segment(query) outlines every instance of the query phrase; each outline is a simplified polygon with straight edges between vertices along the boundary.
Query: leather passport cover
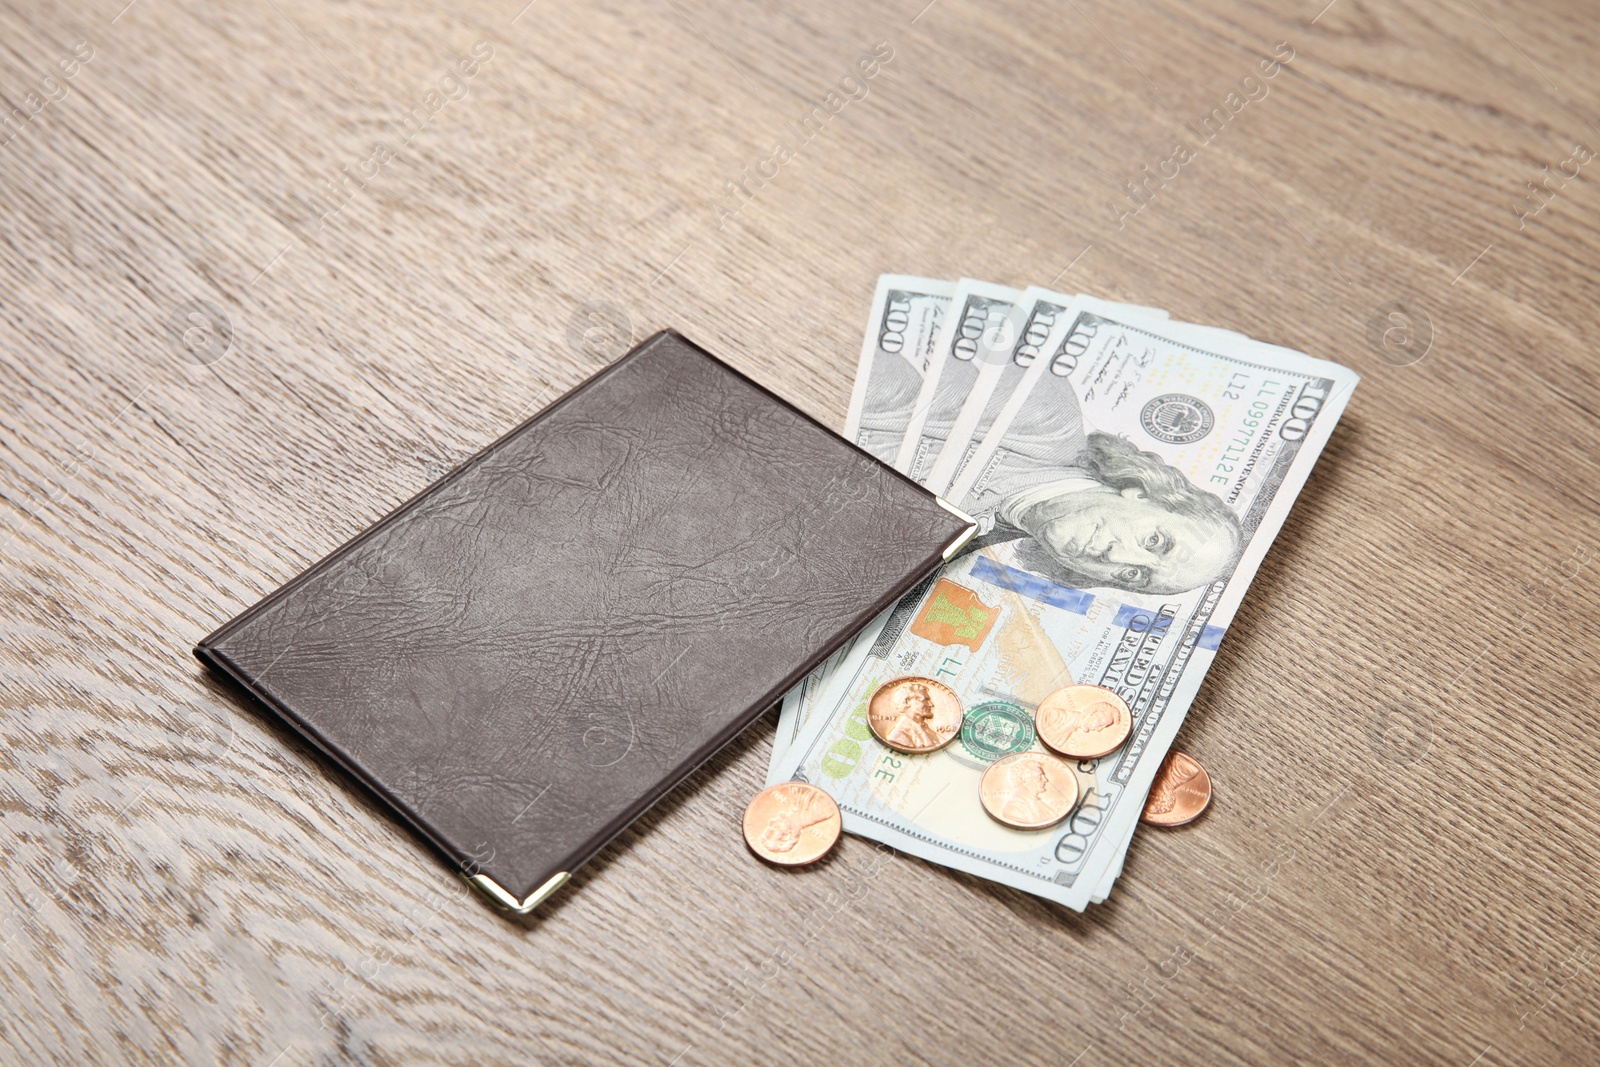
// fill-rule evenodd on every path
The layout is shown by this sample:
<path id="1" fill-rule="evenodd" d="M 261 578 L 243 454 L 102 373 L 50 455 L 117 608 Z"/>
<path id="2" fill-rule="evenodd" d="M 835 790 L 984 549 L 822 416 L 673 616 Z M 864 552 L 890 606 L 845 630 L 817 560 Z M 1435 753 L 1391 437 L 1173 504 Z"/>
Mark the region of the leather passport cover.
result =
<path id="1" fill-rule="evenodd" d="M 524 913 L 851 636 L 929 573 L 972 532 L 970 519 L 670 330 L 652 337 L 198 644 L 196 656 L 240 684 L 382 798 L 499 907 Z"/>

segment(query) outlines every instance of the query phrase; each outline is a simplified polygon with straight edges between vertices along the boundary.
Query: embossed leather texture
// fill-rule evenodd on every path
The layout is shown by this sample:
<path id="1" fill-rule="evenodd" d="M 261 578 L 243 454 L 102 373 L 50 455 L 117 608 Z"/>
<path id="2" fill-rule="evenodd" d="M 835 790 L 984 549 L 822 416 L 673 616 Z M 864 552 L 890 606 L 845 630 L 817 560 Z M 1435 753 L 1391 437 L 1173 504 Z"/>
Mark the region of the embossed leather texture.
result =
<path id="1" fill-rule="evenodd" d="M 238 682 L 370 788 L 463 870 L 484 873 L 519 900 L 585 861 L 853 634 L 933 569 L 967 525 L 921 488 L 670 330 L 651 338 L 198 644 L 196 656 Z"/>

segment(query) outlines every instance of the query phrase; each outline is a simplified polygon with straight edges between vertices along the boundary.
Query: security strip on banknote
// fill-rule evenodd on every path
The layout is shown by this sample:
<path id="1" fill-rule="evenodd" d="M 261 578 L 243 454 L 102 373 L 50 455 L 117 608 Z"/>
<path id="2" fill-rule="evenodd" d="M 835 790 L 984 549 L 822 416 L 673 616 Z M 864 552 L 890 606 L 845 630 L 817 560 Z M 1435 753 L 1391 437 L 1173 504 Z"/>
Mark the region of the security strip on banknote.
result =
<path id="1" fill-rule="evenodd" d="M 964 323 L 920 324 L 937 332 L 922 366 L 895 367 L 871 334 L 890 321 L 892 300 L 881 285 L 861 369 L 883 377 L 851 410 L 858 427 L 874 426 L 882 456 L 897 425 L 904 428 L 894 454 L 984 525 L 976 547 L 910 594 L 786 700 L 769 780 L 815 783 L 839 802 L 845 830 L 889 843 L 898 849 L 1079 908 L 1108 894 L 1156 773 L 1249 582 L 1358 381 L 1349 369 L 1224 331 L 1162 322 L 1146 310 L 1026 292 L 1007 302 L 1000 288 L 961 283 L 944 308 L 961 310 Z M 1081 799 L 1069 819 L 1048 831 L 1014 831 L 986 815 L 976 785 L 987 767 L 1008 754 L 1040 749 L 1032 714 L 1044 696 L 1074 681 L 1107 686 L 1125 698 L 1135 717 L 1131 739 L 1110 757 L 1075 764 Z M 912 757 L 878 744 L 864 719 L 867 701 L 882 682 L 906 674 L 936 679 L 958 692 L 967 710 L 958 740 L 937 752 Z M 923 308 L 937 308 L 938 284 L 900 278 L 898 293 L 919 293 Z M 953 365 L 962 398 L 959 409 L 937 382 Z"/>

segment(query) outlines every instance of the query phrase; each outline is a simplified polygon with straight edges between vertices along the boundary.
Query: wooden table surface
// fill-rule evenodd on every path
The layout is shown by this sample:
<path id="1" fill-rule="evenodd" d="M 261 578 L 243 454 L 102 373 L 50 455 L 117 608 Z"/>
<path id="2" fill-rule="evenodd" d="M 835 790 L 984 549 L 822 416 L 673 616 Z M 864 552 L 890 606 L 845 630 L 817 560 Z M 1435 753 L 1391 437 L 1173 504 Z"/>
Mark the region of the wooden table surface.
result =
<path id="1" fill-rule="evenodd" d="M 472 0 L 459 4 L 6 0 L 0 22 L 0 408 L 0 743 L 0 1062 L 308 1064 L 866 1064 L 1391 1063 L 1491 1067 L 1600 1059 L 1595 907 L 1596 684 L 1597 211 L 1600 13 L 1576 0 L 1086 0 L 1013 3 Z M 1139 834 L 1110 902 L 1083 915 L 848 838 L 830 864 L 795 874 L 764 868 L 741 845 L 738 816 L 766 770 L 773 726 L 765 719 L 614 844 L 526 929 L 487 910 L 421 844 L 308 748 L 207 679 L 189 646 L 647 332 L 672 324 L 830 424 L 841 425 L 874 279 L 883 271 L 1035 283 L 1162 307 L 1353 366 L 1365 379 L 1244 603 L 1179 740 L 1212 771 L 1218 800 L 1192 828 Z M 773 150 L 829 91 L 844 103 L 792 159 Z M 1167 162 L 1217 108 L 1222 129 L 1180 166 Z M 1271 80 L 1241 81 L 1273 50 L 1291 58 Z M 885 56 L 870 79 L 844 80 L 874 48 Z"/>

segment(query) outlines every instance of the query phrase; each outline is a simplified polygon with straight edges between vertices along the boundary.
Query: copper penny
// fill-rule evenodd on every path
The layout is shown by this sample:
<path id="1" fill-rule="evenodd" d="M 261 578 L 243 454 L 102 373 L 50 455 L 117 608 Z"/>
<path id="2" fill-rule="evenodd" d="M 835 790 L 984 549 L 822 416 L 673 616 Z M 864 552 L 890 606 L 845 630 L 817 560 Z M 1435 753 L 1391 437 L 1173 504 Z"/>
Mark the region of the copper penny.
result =
<path id="1" fill-rule="evenodd" d="M 960 699 L 948 686 L 928 678 L 909 676 L 888 681 L 877 689 L 869 703 L 867 716 L 871 730 L 885 745 L 903 753 L 920 754 L 933 752 L 947 745 L 960 731 L 964 714 Z"/>
<path id="2" fill-rule="evenodd" d="M 980 797 L 985 810 L 999 822 L 1020 830 L 1044 829 L 1061 821 L 1072 811 L 1078 800 L 1079 788 L 1071 767 L 1055 756 L 1040 752 L 1028 751 L 1005 756 L 989 766 L 980 781 Z"/>
<path id="3" fill-rule="evenodd" d="M 771 786 L 757 794 L 748 805 L 743 818 L 743 832 L 748 845 L 763 860 L 782 866 L 800 866 L 820 860 L 835 846 L 841 833 L 841 814 L 833 798 L 821 789 L 808 783 L 791 781 Z"/>
<path id="4" fill-rule="evenodd" d="M 1213 793 L 1208 773 L 1196 760 L 1184 753 L 1174 750 L 1169 753 L 1156 774 L 1140 820 L 1153 825 L 1169 827 L 1183 825 L 1195 819 L 1207 808 Z"/>
<path id="5" fill-rule="evenodd" d="M 1121 747 L 1128 738 L 1132 723 L 1130 709 L 1122 697 L 1112 690 L 1097 685 L 1075 684 L 1058 690 L 1046 697 L 1036 710 L 1035 725 L 1039 738 L 1049 748 L 1068 757 L 1085 760 L 1101 758 Z"/>

